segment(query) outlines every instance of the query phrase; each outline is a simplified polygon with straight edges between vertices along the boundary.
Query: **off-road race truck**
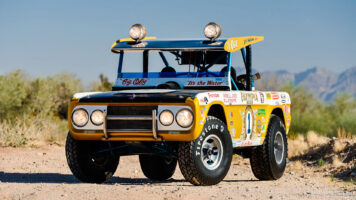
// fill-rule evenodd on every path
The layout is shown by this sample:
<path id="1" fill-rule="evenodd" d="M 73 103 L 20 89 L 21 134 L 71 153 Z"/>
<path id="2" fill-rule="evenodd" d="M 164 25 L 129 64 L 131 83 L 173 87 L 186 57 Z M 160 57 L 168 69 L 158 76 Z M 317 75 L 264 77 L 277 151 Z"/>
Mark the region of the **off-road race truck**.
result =
<path id="1" fill-rule="evenodd" d="M 111 51 L 118 54 L 119 59 L 118 64 L 117 78 L 110 92 L 91 92 L 74 94 L 69 105 L 68 115 L 69 131 L 66 142 L 66 156 L 68 164 L 75 177 L 84 182 L 101 183 L 111 178 L 117 169 L 121 156 L 138 155 L 142 171 L 147 178 L 154 180 L 167 180 L 174 174 L 177 164 L 186 180 L 195 185 L 214 185 L 223 180 L 229 170 L 234 152 L 241 155 L 245 158 L 249 158 L 253 173 L 259 180 L 276 180 L 283 175 L 286 166 L 287 148 L 287 134 L 291 123 L 290 106 L 290 96 L 285 92 L 264 92 L 255 90 L 254 83 L 261 76 L 257 73 L 252 75 L 251 58 L 251 45 L 264 40 L 262 36 L 235 37 L 227 39 L 219 39 L 222 30 L 219 25 L 213 22 L 206 25 L 204 32 L 207 39 L 183 40 L 158 40 L 154 37 L 146 37 L 146 29 L 140 24 L 133 25 L 130 29 L 130 38 L 117 40 L 111 47 Z M 233 53 L 239 50 L 242 55 L 242 61 L 245 67 L 243 74 L 237 75 L 237 70 L 231 65 Z"/>

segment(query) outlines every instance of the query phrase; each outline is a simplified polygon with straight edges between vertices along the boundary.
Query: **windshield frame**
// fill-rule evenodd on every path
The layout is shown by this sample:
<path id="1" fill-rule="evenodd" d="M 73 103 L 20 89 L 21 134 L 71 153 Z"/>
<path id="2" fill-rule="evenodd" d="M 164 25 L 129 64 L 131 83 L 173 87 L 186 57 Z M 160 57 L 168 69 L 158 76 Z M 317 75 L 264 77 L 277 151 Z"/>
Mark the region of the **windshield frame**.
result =
<path id="1" fill-rule="evenodd" d="M 210 72 L 209 69 L 218 63 L 223 59 L 226 59 L 227 68 L 226 75 L 220 78 L 225 78 L 228 80 L 232 80 L 231 75 L 231 59 L 232 53 L 229 52 L 225 52 L 220 55 L 213 61 L 207 64 L 202 61 L 206 59 L 202 59 L 195 64 L 191 63 L 197 68 L 197 73 L 195 77 L 193 75 L 187 78 L 195 79 L 198 77 L 204 77 L 197 74 L 201 73 L 207 73 L 205 74 L 213 73 L 217 72 Z M 163 62 L 166 67 L 171 67 L 164 54 L 165 52 L 170 53 L 176 56 L 177 58 L 176 60 L 182 59 L 182 53 L 187 51 L 181 51 L 173 50 L 175 51 L 163 50 L 143 50 L 142 53 L 143 53 L 142 72 L 142 78 L 146 78 L 149 79 L 148 64 L 148 58 L 149 52 L 158 52 Z M 133 51 L 126 52 L 122 49 L 119 53 L 119 58 L 117 74 L 117 79 L 113 87 L 117 89 L 127 89 L 120 85 L 119 80 L 123 80 L 125 73 L 122 72 L 123 66 L 123 62 L 125 53 L 130 53 Z M 219 87 L 212 86 L 208 88 L 204 87 L 194 87 L 194 89 L 213 89 L 232 90 L 232 88 L 236 88 L 238 91 L 235 81 L 226 81 L 226 87 L 219 88 Z M 208 50 L 195 50 L 190 52 L 198 52 L 202 55 L 207 55 Z M 147 87 L 138 87 L 141 88 L 152 88 L 152 86 Z M 188 89 L 183 85 L 182 89 Z M 132 86 L 127 88 L 133 88 Z M 212 81 L 211 79 L 207 81 Z M 208 77 L 208 75 L 205 76 Z M 159 78 L 162 79 L 164 78 Z"/>

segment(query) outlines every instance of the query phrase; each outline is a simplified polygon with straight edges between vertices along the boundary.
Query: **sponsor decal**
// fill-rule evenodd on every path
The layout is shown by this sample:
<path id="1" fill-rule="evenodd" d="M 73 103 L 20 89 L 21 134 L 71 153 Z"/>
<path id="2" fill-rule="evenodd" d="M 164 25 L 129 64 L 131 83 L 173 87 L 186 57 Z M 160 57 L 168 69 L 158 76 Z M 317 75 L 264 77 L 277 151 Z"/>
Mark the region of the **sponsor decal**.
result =
<path id="1" fill-rule="evenodd" d="M 261 119 L 264 124 L 266 121 L 264 117 L 262 115 Z"/>
<path id="2" fill-rule="evenodd" d="M 271 92 L 272 99 L 274 100 L 278 100 L 279 98 L 279 96 L 277 92 Z"/>
<path id="3" fill-rule="evenodd" d="M 249 104 L 249 106 L 246 106 L 245 112 L 240 112 L 242 116 L 242 125 L 243 125 L 240 138 L 243 141 L 247 140 L 251 140 L 255 138 L 256 136 L 256 121 L 257 111 L 252 110 L 252 108 Z"/>
<path id="4" fill-rule="evenodd" d="M 204 101 L 207 105 L 208 103 L 208 98 L 206 97 L 204 97 Z"/>
<path id="5" fill-rule="evenodd" d="M 265 109 L 258 109 L 257 112 L 258 115 L 265 115 Z"/>
<path id="6" fill-rule="evenodd" d="M 233 115 L 233 112 L 230 112 L 230 116 L 232 119 Z"/>
<path id="7" fill-rule="evenodd" d="M 260 92 L 259 91 L 260 97 L 260 101 L 263 105 L 264 101 L 264 97 L 265 99 L 264 94 L 265 93 Z"/>
<path id="8" fill-rule="evenodd" d="M 203 125 L 204 124 L 204 120 L 200 120 L 200 124 Z"/>
<path id="9" fill-rule="evenodd" d="M 267 100 L 271 100 L 271 93 L 266 93 L 266 98 Z"/>
<path id="10" fill-rule="evenodd" d="M 122 85 L 126 86 L 133 85 L 138 86 L 136 85 L 141 85 L 141 86 L 146 84 L 147 82 L 147 80 L 142 78 L 140 79 L 141 78 L 132 79 L 134 80 L 130 79 L 127 78 L 122 80 Z"/>
<path id="11" fill-rule="evenodd" d="M 199 102 L 202 104 L 208 104 L 209 101 L 207 97 L 206 96 L 201 98 L 200 97 Z"/>
<path id="12" fill-rule="evenodd" d="M 262 126 L 261 133 L 267 132 L 266 131 L 266 125 L 264 123 Z"/>
<path id="13" fill-rule="evenodd" d="M 250 140 L 245 140 L 247 141 L 242 141 L 241 144 L 241 146 L 248 146 L 252 145 L 252 141 Z"/>
<path id="14" fill-rule="evenodd" d="M 197 81 L 199 82 L 193 81 L 189 81 L 187 82 L 187 86 L 219 86 L 223 85 L 223 81 L 217 81 L 209 80 L 207 81 Z"/>
<path id="15" fill-rule="evenodd" d="M 290 126 L 290 122 L 288 122 L 285 124 L 289 127 Z"/>
<path id="16" fill-rule="evenodd" d="M 242 102 L 247 102 L 248 105 L 252 105 L 254 101 L 258 102 L 258 98 L 256 93 L 241 93 L 241 98 Z"/>
<path id="17" fill-rule="evenodd" d="M 261 120 L 257 120 L 256 124 L 257 136 L 260 137 L 260 135 L 262 128 L 262 124 Z"/>
<path id="18" fill-rule="evenodd" d="M 285 117 L 289 116 L 288 115 L 288 110 L 287 105 L 284 105 L 283 107 L 284 109 Z"/>
<path id="19" fill-rule="evenodd" d="M 205 106 L 203 109 L 204 111 L 208 109 L 206 108 Z"/>
<path id="20" fill-rule="evenodd" d="M 237 103 L 237 94 L 235 93 L 226 93 L 228 94 L 223 94 L 223 102 L 226 103 Z"/>
<path id="21" fill-rule="evenodd" d="M 239 139 L 232 139 L 233 148 L 234 147 L 236 147 L 241 145 L 241 140 Z"/>
<path id="22" fill-rule="evenodd" d="M 238 45 L 238 41 L 235 39 L 230 39 L 232 40 L 228 40 L 225 45 L 225 49 L 227 49 L 229 51 L 234 51 L 232 50 L 237 49 Z"/>
<path id="23" fill-rule="evenodd" d="M 216 93 L 208 93 L 208 98 L 220 98 L 220 94 Z"/>
<path id="24" fill-rule="evenodd" d="M 232 128 L 230 132 L 230 133 L 233 139 L 236 135 L 236 131 L 235 128 Z"/>
<path id="25" fill-rule="evenodd" d="M 286 99 L 286 95 L 283 93 L 282 92 L 280 96 L 281 98 L 282 99 Z"/>
<path id="26" fill-rule="evenodd" d="M 200 111 L 201 117 L 205 116 L 204 115 L 204 110 L 202 108 Z"/>
<path id="27" fill-rule="evenodd" d="M 230 121 L 230 126 L 233 126 L 233 121 Z"/>

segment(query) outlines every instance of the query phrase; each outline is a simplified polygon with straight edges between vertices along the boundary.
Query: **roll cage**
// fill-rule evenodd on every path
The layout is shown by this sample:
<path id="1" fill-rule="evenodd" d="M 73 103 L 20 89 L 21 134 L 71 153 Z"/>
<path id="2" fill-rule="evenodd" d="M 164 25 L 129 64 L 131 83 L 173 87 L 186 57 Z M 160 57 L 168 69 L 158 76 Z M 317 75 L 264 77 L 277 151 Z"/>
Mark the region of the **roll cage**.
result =
<path id="1" fill-rule="evenodd" d="M 246 81 L 245 90 L 250 91 L 254 88 L 254 79 L 252 73 L 252 66 L 251 57 L 252 59 L 251 44 L 264 40 L 262 36 L 248 36 L 250 37 L 231 38 L 227 40 L 219 40 L 215 41 L 205 40 L 153 40 L 152 36 L 149 40 L 137 41 L 133 41 L 129 39 L 117 40 L 112 46 L 111 51 L 119 54 L 119 59 L 117 75 L 117 80 L 113 88 L 114 90 L 121 89 L 128 89 L 122 87 L 118 81 L 124 78 L 133 78 L 122 72 L 123 62 L 125 52 L 142 52 L 143 56 L 142 65 L 142 72 L 139 76 L 144 79 L 160 78 L 164 77 L 168 78 L 179 77 L 188 78 L 211 77 L 225 77 L 227 80 L 217 89 L 230 90 L 239 90 L 236 81 L 236 79 L 231 76 L 231 61 L 232 53 L 238 50 L 240 50 L 246 71 Z M 169 53 L 174 55 L 179 65 L 186 64 L 192 64 L 198 71 L 194 73 L 190 72 L 178 72 L 173 74 L 172 72 L 162 72 L 158 74 L 150 74 L 148 71 L 148 66 L 149 52 L 156 51 L 159 55 L 166 68 L 172 67 L 166 58 L 165 53 Z M 216 64 L 226 64 L 227 68 L 225 74 L 219 74 L 208 70 Z M 184 84 L 182 88 L 192 88 Z M 132 89 L 133 87 L 127 87 Z"/>

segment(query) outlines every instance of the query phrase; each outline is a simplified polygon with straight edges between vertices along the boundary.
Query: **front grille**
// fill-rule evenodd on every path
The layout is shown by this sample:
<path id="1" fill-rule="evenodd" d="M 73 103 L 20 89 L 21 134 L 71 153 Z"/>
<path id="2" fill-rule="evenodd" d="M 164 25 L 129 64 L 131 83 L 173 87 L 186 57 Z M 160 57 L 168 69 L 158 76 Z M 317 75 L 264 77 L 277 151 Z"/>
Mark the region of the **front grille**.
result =
<path id="1" fill-rule="evenodd" d="M 109 106 L 107 110 L 107 115 L 152 115 L 152 110 L 156 109 L 157 111 L 157 106 Z"/>
<path id="2" fill-rule="evenodd" d="M 108 120 L 107 123 L 107 129 L 124 130 L 152 130 L 152 121 L 150 120 Z"/>
<path id="3" fill-rule="evenodd" d="M 107 120 L 106 127 L 109 132 L 132 131 L 152 131 L 153 127 L 152 126 L 152 111 L 157 110 L 158 106 L 109 106 L 107 110 Z M 142 119 L 142 117 L 147 118 L 149 119 Z"/>

